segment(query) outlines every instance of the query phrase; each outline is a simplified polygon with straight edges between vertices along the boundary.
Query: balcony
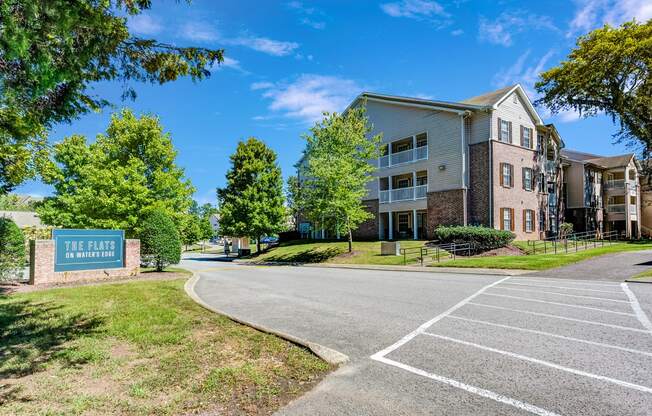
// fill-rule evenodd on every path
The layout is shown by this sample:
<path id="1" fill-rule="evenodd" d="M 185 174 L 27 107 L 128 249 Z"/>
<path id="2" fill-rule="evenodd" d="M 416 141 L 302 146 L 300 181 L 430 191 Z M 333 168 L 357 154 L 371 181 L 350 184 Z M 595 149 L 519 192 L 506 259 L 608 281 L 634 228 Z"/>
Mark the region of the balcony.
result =
<path id="1" fill-rule="evenodd" d="M 407 187 L 390 190 L 380 190 L 379 197 L 380 203 L 389 203 L 394 202 L 415 200 L 422 199 L 426 198 L 427 194 L 427 185 L 420 185 L 415 187 Z"/>
<path id="2" fill-rule="evenodd" d="M 625 204 L 611 204 L 613 205 L 608 205 L 606 208 L 607 213 L 625 213 Z"/>
<path id="3" fill-rule="evenodd" d="M 420 160 L 424 160 L 428 159 L 428 146 L 426 145 L 411 149 L 379 157 L 379 167 L 384 168 L 392 166 L 400 165 Z"/>
<path id="4" fill-rule="evenodd" d="M 544 165 L 546 174 L 549 175 L 555 175 L 557 171 L 558 162 L 551 160 L 546 160 Z"/>
<path id="5" fill-rule="evenodd" d="M 632 214 L 637 214 L 637 209 L 636 205 L 630 205 L 629 208 L 629 213 Z"/>
<path id="6" fill-rule="evenodd" d="M 614 179 L 610 180 L 606 180 L 604 184 L 605 189 L 624 189 L 625 185 L 625 180 L 623 179 Z"/>

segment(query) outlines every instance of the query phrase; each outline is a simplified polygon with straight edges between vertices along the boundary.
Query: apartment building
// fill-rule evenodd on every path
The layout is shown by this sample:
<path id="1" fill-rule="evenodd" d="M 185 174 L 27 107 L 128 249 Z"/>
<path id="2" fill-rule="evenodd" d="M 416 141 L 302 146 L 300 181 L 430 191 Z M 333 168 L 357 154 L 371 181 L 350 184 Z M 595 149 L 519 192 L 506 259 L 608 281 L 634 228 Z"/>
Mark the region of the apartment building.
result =
<path id="1" fill-rule="evenodd" d="M 369 183 L 367 195 L 363 202 L 374 217 L 357 229 L 356 238 L 373 239 L 411 239 L 431 238 L 437 225 L 482 225 L 513 231 L 519 239 L 537 239 L 555 231 L 559 221 L 560 197 L 563 172 L 559 167 L 560 150 L 564 144 L 553 125 L 544 125 L 521 85 L 515 85 L 459 102 L 438 101 L 363 92 L 350 106 L 366 105 L 368 118 L 373 127 L 371 134 L 383 134 L 382 157 L 370 162 L 378 165 L 374 180 Z M 301 223 L 298 228 L 309 230 L 312 237 L 335 237 L 327 230 L 321 230 L 318 224 Z"/>
<path id="2" fill-rule="evenodd" d="M 633 153 L 607 157 L 576 151 L 562 150 L 562 165 L 564 182 L 565 220 L 574 224 L 574 231 L 616 231 L 628 238 L 638 238 L 641 234 L 641 192 L 639 168 Z"/>

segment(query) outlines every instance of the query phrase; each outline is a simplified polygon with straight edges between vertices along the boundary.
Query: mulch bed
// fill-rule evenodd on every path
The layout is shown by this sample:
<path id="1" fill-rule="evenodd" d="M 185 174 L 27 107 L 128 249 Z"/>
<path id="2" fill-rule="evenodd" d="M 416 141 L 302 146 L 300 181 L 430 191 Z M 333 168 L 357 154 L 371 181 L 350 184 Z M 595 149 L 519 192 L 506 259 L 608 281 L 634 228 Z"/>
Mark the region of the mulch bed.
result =
<path id="1" fill-rule="evenodd" d="M 137 276 L 114 277 L 100 280 L 85 280 L 71 282 L 52 284 L 30 285 L 25 282 L 0 282 L 0 295 L 5 295 L 15 293 L 23 293 L 56 288 L 60 288 L 99 285 L 113 283 L 152 280 L 171 280 L 190 277 L 191 275 L 187 273 L 171 272 L 144 272 Z"/>
<path id="2" fill-rule="evenodd" d="M 507 246 L 496 249 L 491 250 L 478 254 L 472 257 L 478 257 L 499 256 L 517 256 L 524 255 L 523 251 L 519 248 L 515 246 Z"/>

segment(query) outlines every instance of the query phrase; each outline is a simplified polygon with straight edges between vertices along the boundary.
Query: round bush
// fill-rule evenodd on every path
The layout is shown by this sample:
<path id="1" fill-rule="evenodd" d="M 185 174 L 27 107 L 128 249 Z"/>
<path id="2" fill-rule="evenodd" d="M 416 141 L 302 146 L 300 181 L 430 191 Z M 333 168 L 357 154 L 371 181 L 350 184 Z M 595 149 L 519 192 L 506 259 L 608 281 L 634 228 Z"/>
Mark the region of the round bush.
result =
<path id="1" fill-rule="evenodd" d="M 154 266 L 157 271 L 161 271 L 170 264 L 176 264 L 180 262 L 181 254 L 181 244 L 178 231 L 172 219 L 162 210 L 155 210 L 148 215 L 143 222 L 142 227 L 142 232 L 140 233 L 141 251 L 144 260 L 149 264 Z"/>
<path id="2" fill-rule="evenodd" d="M 19 279 L 22 277 L 22 272 L 26 257 L 25 241 L 23 233 L 17 225 L 9 218 L 0 218 L 0 281 L 12 279 L 12 278 Z"/>
<path id="3" fill-rule="evenodd" d="M 435 229 L 435 238 L 441 243 L 454 243 L 458 244 L 467 243 L 471 243 L 474 247 L 474 252 L 480 252 L 502 247 L 506 246 L 512 242 L 515 237 L 510 231 L 498 230 L 491 228 L 479 226 L 440 226 Z"/>

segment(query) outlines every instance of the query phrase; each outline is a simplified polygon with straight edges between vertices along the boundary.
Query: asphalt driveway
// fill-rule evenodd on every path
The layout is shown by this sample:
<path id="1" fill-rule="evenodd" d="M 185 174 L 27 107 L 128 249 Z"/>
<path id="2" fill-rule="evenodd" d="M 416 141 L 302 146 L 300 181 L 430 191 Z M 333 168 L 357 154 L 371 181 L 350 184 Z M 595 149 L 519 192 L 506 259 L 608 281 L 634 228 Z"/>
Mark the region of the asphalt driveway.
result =
<path id="1" fill-rule="evenodd" d="M 307 267 L 249 266 L 198 260 L 184 260 L 184 267 L 202 270 L 194 288 L 201 300 L 231 315 L 329 347 L 348 355 L 351 360 L 326 378 L 315 389 L 280 411 L 283 415 L 440 415 L 498 414 L 581 415 L 648 415 L 652 406 L 652 325 L 647 318 L 652 302 L 652 285 L 632 284 L 624 287 L 616 282 L 553 279 L 526 275 L 517 277 L 352 270 Z"/>

